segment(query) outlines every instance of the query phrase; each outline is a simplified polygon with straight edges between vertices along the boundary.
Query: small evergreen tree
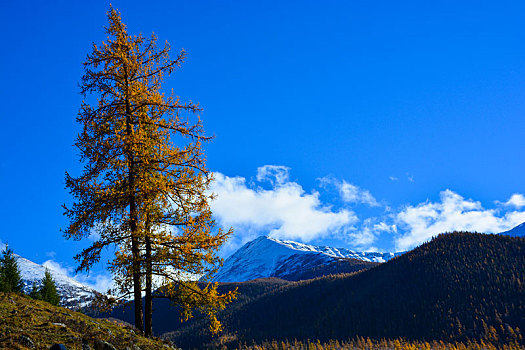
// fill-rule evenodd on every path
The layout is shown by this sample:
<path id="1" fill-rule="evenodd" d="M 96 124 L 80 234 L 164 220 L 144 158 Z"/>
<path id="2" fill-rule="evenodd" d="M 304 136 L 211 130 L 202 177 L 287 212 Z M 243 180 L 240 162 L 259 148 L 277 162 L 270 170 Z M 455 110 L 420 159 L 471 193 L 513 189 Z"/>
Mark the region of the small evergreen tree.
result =
<path id="1" fill-rule="evenodd" d="M 52 277 L 48 269 L 46 269 L 44 277 L 42 280 L 42 282 L 39 293 L 42 300 L 48 302 L 53 305 L 57 306 L 59 304 L 60 298 L 57 292 L 55 282 Z"/>
<path id="2" fill-rule="evenodd" d="M 24 285 L 20 273 L 19 267 L 15 257 L 12 250 L 6 247 L 0 260 L 0 291 L 8 293 L 11 292 L 18 293 L 22 293 L 23 287 Z"/>
<path id="3" fill-rule="evenodd" d="M 42 298 L 40 292 L 40 290 L 37 285 L 36 282 L 33 282 L 32 288 L 30 293 L 29 295 L 32 299 L 41 300 Z"/>

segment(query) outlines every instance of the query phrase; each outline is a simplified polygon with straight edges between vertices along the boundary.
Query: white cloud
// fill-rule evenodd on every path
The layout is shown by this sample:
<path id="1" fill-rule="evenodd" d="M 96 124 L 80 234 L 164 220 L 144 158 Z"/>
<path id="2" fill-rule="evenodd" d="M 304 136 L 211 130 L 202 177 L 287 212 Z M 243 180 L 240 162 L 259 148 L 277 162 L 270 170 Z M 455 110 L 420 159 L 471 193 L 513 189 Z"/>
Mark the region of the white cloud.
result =
<path id="1" fill-rule="evenodd" d="M 63 275 L 74 278 L 71 276 L 74 271 L 74 269 L 72 268 L 63 266 L 59 263 L 53 260 L 47 260 L 41 265 L 52 271 Z"/>
<path id="2" fill-rule="evenodd" d="M 350 229 L 351 225 L 358 221 L 354 213 L 346 209 L 342 209 L 335 211 L 328 205 L 322 203 L 319 197 L 319 193 L 315 191 L 308 193 L 297 183 L 288 181 L 288 167 L 266 166 L 258 169 L 258 174 L 257 178 L 261 181 L 271 177 L 275 178 L 274 186 L 269 190 L 258 187 L 254 188 L 247 186 L 245 177 L 229 177 L 220 173 L 214 173 L 215 179 L 211 187 L 211 191 L 216 194 L 216 199 L 211 203 L 213 214 L 223 227 L 233 226 L 236 231 L 236 239 L 230 242 L 230 246 L 241 244 L 261 234 L 266 233 L 277 238 L 298 240 L 306 242 Z"/>
<path id="3" fill-rule="evenodd" d="M 370 193 L 369 191 L 361 188 L 355 185 L 348 183 L 343 180 L 339 188 L 342 198 L 345 202 L 356 203 L 361 203 L 366 204 L 370 206 L 379 206 L 379 204 L 376 200 Z"/>
<path id="4" fill-rule="evenodd" d="M 464 198 L 451 190 L 445 190 L 440 193 L 440 201 L 432 203 L 428 201 L 415 206 L 407 206 L 394 216 L 396 223 L 405 233 L 395 238 L 396 249 L 406 250 L 419 244 L 440 233 L 458 230 L 473 231 L 489 233 L 498 233 L 509 229 L 525 221 L 525 212 L 512 211 L 499 216 L 499 211 L 494 209 L 484 209 L 479 201 Z"/>
<path id="5" fill-rule="evenodd" d="M 104 293 L 110 289 L 114 287 L 113 279 L 109 274 L 105 274 L 89 275 L 82 274 L 77 276 L 76 274 L 75 279 L 81 283 L 85 284 L 98 291 Z"/>
<path id="6" fill-rule="evenodd" d="M 511 196 L 508 201 L 503 203 L 498 201 L 496 201 L 497 204 L 501 204 L 507 206 L 512 206 L 518 208 L 525 206 L 525 196 L 521 195 L 523 194 L 516 193 L 512 195 Z"/>
<path id="7" fill-rule="evenodd" d="M 369 218 L 364 221 L 358 231 L 350 232 L 347 234 L 350 239 L 353 246 L 369 251 L 376 250 L 378 249 L 371 246 L 372 243 L 376 242 L 379 234 L 383 232 L 389 233 L 393 233 L 397 232 L 397 228 L 395 224 L 387 224 L 384 222 L 377 222 L 377 218 Z"/>
<path id="8" fill-rule="evenodd" d="M 269 165 L 265 165 L 258 168 L 256 177 L 258 181 L 262 182 L 263 181 L 268 181 L 274 185 L 278 186 L 284 184 L 288 181 L 290 168 L 285 166 Z"/>
<path id="9" fill-rule="evenodd" d="M 389 176 L 389 179 L 392 181 L 398 181 L 399 179 L 397 177 L 393 176 Z"/>
<path id="10" fill-rule="evenodd" d="M 381 206 L 378 202 L 370 192 L 357 186 L 347 182 L 344 180 L 341 181 L 332 177 L 326 177 L 319 179 L 322 185 L 330 184 L 335 186 L 339 192 L 341 198 L 344 202 L 357 204 L 358 203 L 365 204 L 372 207 Z"/>

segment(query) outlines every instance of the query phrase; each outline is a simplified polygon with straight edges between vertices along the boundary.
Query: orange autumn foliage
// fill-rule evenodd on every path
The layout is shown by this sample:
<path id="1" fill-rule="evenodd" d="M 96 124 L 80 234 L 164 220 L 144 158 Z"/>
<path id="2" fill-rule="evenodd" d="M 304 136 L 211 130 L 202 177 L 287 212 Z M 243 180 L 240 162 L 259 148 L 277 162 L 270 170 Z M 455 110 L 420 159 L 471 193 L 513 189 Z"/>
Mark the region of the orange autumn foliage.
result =
<path id="1" fill-rule="evenodd" d="M 78 240 L 91 236 L 92 244 L 76 256 L 79 271 L 88 271 L 101 257 L 102 248 L 116 246 L 115 258 L 108 265 L 114 276 L 116 288 L 111 293 L 119 295 L 123 299 L 133 294 L 135 309 L 135 326 L 151 336 L 151 302 L 153 291 L 157 289 L 180 305 L 184 319 L 192 316 L 192 309 L 198 308 L 210 318 L 212 332 L 218 332 L 221 326 L 215 315 L 235 296 L 235 292 L 222 295 L 217 292 L 216 285 L 210 283 L 203 285 L 187 279 L 192 275 L 211 275 L 221 261 L 216 252 L 233 231 L 216 230 L 209 203 L 213 196 L 208 191 L 212 177 L 206 166 L 202 144 L 211 138 L 205 136 L 200 118 L 197 114 L 201 109 L 193 102 L 183 103 L 173 93 L 166 95 L 162 90 L 163 79 L 181 66 L 186 56 L 182 49 L 174 60 L 169 57 L 170 47 L 168 43 L 158 48 L 155 34 L 148 38 L 129 35 L 117 11 L 112 8 L 108 11 L 107 41 L 94 45 L 84 64 L 85 72 L 80 83 L 83 96 L 95 97 L 97 101 L 83 102 L 76 120 L 83 126 L 76 142 L 85 169 L 78 178 L 66 174 L 66 186 L 76 201 L 69 207 L 63 206 L 71 224 L 64 231 L 66 238 Z M 142 313 L 142 291 L 146 298 L 144 323 Z"/>

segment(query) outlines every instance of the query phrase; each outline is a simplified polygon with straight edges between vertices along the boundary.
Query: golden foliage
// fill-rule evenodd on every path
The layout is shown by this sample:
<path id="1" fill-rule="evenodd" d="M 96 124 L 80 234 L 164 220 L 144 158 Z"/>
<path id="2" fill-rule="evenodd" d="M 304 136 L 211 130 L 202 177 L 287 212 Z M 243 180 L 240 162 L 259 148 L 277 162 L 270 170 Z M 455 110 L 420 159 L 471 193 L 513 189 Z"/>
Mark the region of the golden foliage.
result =
<path id="1" fill-rule="evenodd" d="M 495 345 L 489 342 L 479 341 L 457 342 L 429 341 L 409 341 L 402 339 L 398 339 L 388 340 L 384 339 L 378 340 L 373 340 L 369 338 L 358 337 L 358 338 L 345 341 L 331 340 L 327 342 L 313 341 L 268 341 L 258 344 L 248 345 L 244 344 L 240 344 L 236 346 L 226 346 L 223 344 L 210 344 L 207 348 L 214 349 L 220 348 L 225 349 L 254 350 L 287 350 L 291 349 L 298 350 L 371 350 L 470 350 L 513 350 L 524 349 L 524 347 L 518 343 L 512 343 L 500 345 Z"/>
<path id="2" fill-rule="evenodd" d="M 170 74 L 183 63 L 186 54 L 182 49 L 174 60 L 169 58 L 170 48 L 168 42 L 158 48 L 155 34 L 148 38 L 129 35 L 117 11 L 112 8 L 108 11 L 107 41 L 93 47 L 84 64 L 85 73 L 80 84 L 83 96 L 96 95 L 97 101 L 82 103 L 77 119 L 83 128 L 76 141 L 84 167 L 83 175 L 75 178 L 66 173 L 66 185 L 76 200 L 71 207 L 63 207 L 71 222 L 65 232 L 67 238 L 78 240 L 90 236 L 97 239 L 77 256 L 80 271 L 89 270 L 94 263 L 98 262 L 103 248 L 113 245 L 117 248 L 109 267 L 114 276 L 117 288 L 113 293 L 117 293 L 123 298 L 133 293 L 136 308 L 141 309 L 141 291 L 151 294 L 153 288 L 161 287 L 164 295 L 177 301 L 183 308 L 184 317 L 191 317 L 191 308 L 201 308 L 210 318 L 212 331 L 221 329 L 215 315 L 235 294 L 219 295 L 214 284 L 208 284 L 203 288 L 196 283 L 187 281 L 189 275 L 211 275 L 221 261 L 215 253 L 233 231 L 215 230 L 209 203 L 211 196 L 208 191 L 212 177 L 206 167 L 202 144 L 207 141 L 198 113 L 201 108 L 192 102 L 183 103 L 173 93 L 166 95 L 161 88 L 164 77 Z M 137 328 L 141 328 L 141 315 L 136 313 Z"/>

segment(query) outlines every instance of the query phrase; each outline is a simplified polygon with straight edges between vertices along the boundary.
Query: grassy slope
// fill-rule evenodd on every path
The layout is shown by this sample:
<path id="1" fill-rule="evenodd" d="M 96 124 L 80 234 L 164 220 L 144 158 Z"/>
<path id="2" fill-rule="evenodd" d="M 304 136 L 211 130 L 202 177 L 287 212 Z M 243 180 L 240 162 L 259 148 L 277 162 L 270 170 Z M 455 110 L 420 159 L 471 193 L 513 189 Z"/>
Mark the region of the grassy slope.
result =
<path id="1" fill-rule="evenodd" d="M 90 347 L 94 349 L 94 341 L 97 339 L 109 342 L 118 349 L 133 348 L 133 343 L 143 350 L 150 349 L 170 349 L 167 344 L 157 339 L 147 339 L 138 335 L 129 327 L 117 324 L 108 320 L 94 319 L 80 313 L 60 307 L 56 307 L 42 301 L 33 300 L 25 296 L 10 294 L 0 293 L 0 349 L 26 349 L 15 341 L 22 335 L 28 336 L 34 343 L 37 349 L 47 349 L 52 345 L 56 343 L 64 344 L 69 349 L 82 349 L 82 339 L 88 340 Z"/>

